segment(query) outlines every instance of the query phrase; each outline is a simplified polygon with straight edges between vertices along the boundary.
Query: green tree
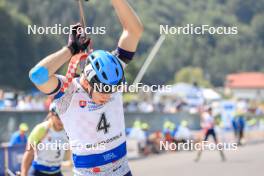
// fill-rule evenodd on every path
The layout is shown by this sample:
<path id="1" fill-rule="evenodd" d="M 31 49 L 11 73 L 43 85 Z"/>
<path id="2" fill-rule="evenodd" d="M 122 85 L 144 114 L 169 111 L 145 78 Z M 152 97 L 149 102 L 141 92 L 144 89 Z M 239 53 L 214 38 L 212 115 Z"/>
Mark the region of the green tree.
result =
<path id="1" fill-rule="evenodd" d="M 175 75 L 175 83 L 180 82 L 188 83 L 191 84 L 196 83 L 200 86 L 205 87 L 210 87 L 211 85 L 210 83 L 205 77 L 202 69 L 198 67 L 185 67 L 178 71 Z"/>
<path id="2" fill-rule="evenodd" d="M 129 65 L 126 70 L 126 75 L 128 82 L 132 82 L 141 67 L 144 60 L 160 35 L 159 25 L 180 26 L 184 26 L 187 24 L 201 25 L 206 24 L 213 26 L 224 26 L 229 27 L 234 26 L 238 28 L 238 35 L 167 35 L 163 45 L 144 76 L 142 81 L 147 84 L 165 84 L 173 78 L 176 72 L 186 67 L 200 67 L 206 75 L 207 80 L 215 86 L 223 86 L 226 75 L 233 72 L 250 71 L 263 71 L 264 65 L 263 24 L 264 0 L 205 0 L 201 1 L 185 0 L 142 0 L 135 1 L 129 0 L 142 20 L 145 30 L 134 59 Z M 70 0 L 0 0 L 0 21 L 1 19 L 0 27 L 2 31 L 0 35 L 1 42 L 0 47 L 0 53 L 1 57 L 0 68 L 7 75 L 0 75 L 0 84 L 19 88 L 28 89 L 32 87 L 28 80 L 28 70 L 42 58 L 66 44 L 67 40 L 67 36 L 63 35 L 54 36 L 45 36 L 41 35 L 27 36 L 25 30 L 28 24 L 35 24 L 39 26 L 52 26 L 57 23 L 67 26 L 71 24 L 76 23 L 79 19 L 79 13 L 76 1 Z M 85 2 L 85 10 L 88 26 L 106 26 L 106 35 L 91 35 L 94 45 L 94 49 L 105 49 L 110 51 L 115 49 L 121 32 L 121 28 L 113 9 L 110 4 L 110 1 L 95 1 Z M 17 81 L 11 81 L 18 75 L 22 77 Z M 7 70 L 6 65 L 8 64 L 11 69 Z M 9 62 L 12 57 L 12 63 Z M 20 63 L 22 59 L 24 63 Z"/>

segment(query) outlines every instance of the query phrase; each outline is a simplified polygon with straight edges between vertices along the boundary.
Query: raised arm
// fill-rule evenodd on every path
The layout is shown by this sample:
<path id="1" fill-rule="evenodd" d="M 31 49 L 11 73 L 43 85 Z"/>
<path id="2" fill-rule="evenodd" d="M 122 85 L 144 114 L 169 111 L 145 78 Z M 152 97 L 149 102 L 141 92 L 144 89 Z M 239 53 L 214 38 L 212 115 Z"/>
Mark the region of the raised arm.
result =
<path id="1" fill-rule="evenodd" d="M 48 56 L 42 60 L 32 69 L 31 70 L 29 74 L 31 80 L 39 90 L 46 94 L 48 94 L 54 91 L 57 87 L 59 83 L 58 79 L 54 75 L 59 68 L 65 63 L 70 60 L 70 59 L 72 55 L 70 51 L 67 47 L 63 47 L 62 49 Z"/>
<path id="2" fill-rule="evenodd" d="M 31 165 L 34 158 L 34 151 L 33 147 L 29 144 L 28 143 L 27 148 L 23 156 L 21 167 L 21 176 L 28 176 L 28 173 Z"/>
<path id="3" fill-rule="evenodd" d="M 143 26 L 139 18 L 134 11 L 130 6 L 126 0 L 112 0 L 112 4 L 115 10 L 121 24 L 123 28 L 123 31 L 121 36 L 119 40 L 118 47 L 119 47 L 127 51 L 134 52 L 135 52 L 139 41 L 143 32 Z"/>
<path id="4" fill-rule="evenodd" d="M 39 90 L 46 94 L 49 94 L 53 92 L 57 89 L 58 89 L 59 83 L 58 79 L 55 76 L 56 71 L 64 64 L 68 61 L 69 61 L 73 54 L 75 54 L 86 49 L 89 43 L 89 40 L 81 35 L 80 28 L 81 28 L 80 24 L 76 24 L 78 25 L 73 25 L 71 29 L 71 34 L 69 35 L 69 39 L 67 47 L 64 47 L 60 50 L 48 56 L 39 62 L 36 66 L 32 68 L 29 74 L 30 79 L 36 86 Z"/>

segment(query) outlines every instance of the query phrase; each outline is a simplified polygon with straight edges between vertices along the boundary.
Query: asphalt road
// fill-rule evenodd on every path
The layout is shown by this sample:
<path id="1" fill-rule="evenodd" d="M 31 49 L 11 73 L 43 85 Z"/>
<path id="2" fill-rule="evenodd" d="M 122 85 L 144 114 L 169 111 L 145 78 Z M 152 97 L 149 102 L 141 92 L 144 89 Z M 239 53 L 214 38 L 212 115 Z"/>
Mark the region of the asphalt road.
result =
<path id="1" fill-rule="evenodd" d="M 152 156 L 143 159 L 133 160 L 129 162 L 134 176 L 237 176 L 264 176 L 264 143 L 260 144 L 253 144 L 241 147 L 237 151 L 233 151 L 225 152 L 227 160 L 226 162 L 221 162 L 220 154 L 216 151 L 204 151 L 199 162 L 193 162 L 197 152 L 175 152 Z"/>

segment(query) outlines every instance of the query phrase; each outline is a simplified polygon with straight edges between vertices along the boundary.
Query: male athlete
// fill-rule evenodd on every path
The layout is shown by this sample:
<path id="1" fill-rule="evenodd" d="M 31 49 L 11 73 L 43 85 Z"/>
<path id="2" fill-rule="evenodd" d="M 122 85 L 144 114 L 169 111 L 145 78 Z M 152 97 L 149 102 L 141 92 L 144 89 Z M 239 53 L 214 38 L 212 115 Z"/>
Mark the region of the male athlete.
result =
<path id="1" fill-rule="evenodd" d="M 213 137 L 215 144 L 216 145 L 220 145 L 214 128 L 215 124 L 215 121 L 212 112 L 212 107 L 206 107 L 206 111 L 202 113 L 201 118 L 202 116 L 201 122 L 201 126 L 204 130 L 205 134 L 204 134 L 205 136 L 203 140 L 204 141 L 208 141 L 208 137 L 211 136 Z M 200 160 L 202 152 L 202 149 L 200 149 L 197 154 L 197 157 L 195 158 L 195 162 L 198 162 Z M 224 161 L 226 160 L 225 156 L 223 152 L 223 149 L 221 149 L 219 150 L 222 161 Z"/>
<path id="2" fill-rule="evenodd" d="M 77 29 L 81 25 L 76 25 L 71 29 L 75 30 L 70 35 L 68 45 L 57 52 L 48 56 L 38 63 L 30 72 L 30 78 L 39 90 L 49 95 L 54 95 L 58 114 L 62 120 L 65 130 L 68 135 L 73 155 L 74 171 L 75 176 L 87 176 L 91 175 L 106 176 L 128 176 L 132 175 L 130 171 L 126 157 L 126 147 L 125 130 L 122 94 L 118 92 L 107 93 L 103 92 L 99 92 L 94 88 L 96 84 L 109 85 L 118 85 L 124 81 L 124 74 L 123 69 L 132 59 L 143 31 L 143 26 L 139 19 L 126 0 L 111 0 L 112 4 L 115 10 L 123 29 L 117 48 L 111 53 L 107 51 L 99 50 L 95 51 L 88 56 L 86 65 L 80 77 L 74 79 L 65 92 L 60 91 L 62 86 L 65 81 L 65 77 L 55 75 L 55 72 L 75 54 L 85 50 L 89 42 L 87 38 L 83 37 Z"/>
<path id="3" fill-rule="evenodd" d="M 35 126 L 29 137 L 28 142 L 27 149 L 24 154 L 22 163 L 21 168 L 21 176 L 62 176 L 61 169 L 61 164 L 70 165 L 69 159 L 71 158 L 67 155 L 68 162 L 63 162 L 66 152 L 69 154 L 69 150 L 67 149 L 68 145 L 68 138 L 63 128 L 63 125 L 59 117 L 55 111 L 55 107 L 53 104 L 50 106 L 50 110 L 45 121 Z"/>

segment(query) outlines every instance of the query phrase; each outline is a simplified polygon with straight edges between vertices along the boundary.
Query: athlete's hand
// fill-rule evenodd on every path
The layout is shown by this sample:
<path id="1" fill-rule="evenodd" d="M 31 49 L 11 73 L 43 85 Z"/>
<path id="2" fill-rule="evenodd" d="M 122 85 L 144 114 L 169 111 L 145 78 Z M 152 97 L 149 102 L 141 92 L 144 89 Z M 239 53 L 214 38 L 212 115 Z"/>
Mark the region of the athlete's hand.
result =
<path id="1" fill-rule="evenodd" d="M 86 50 L 90 42 L 90 40 L 85 33 L 85 31 L 81 25 L 82 24 L 78 23 L 76 24 L 71 26 L 70 32 L 68 40 L 68 47 L 73 55 L 80 52 Z"/>

